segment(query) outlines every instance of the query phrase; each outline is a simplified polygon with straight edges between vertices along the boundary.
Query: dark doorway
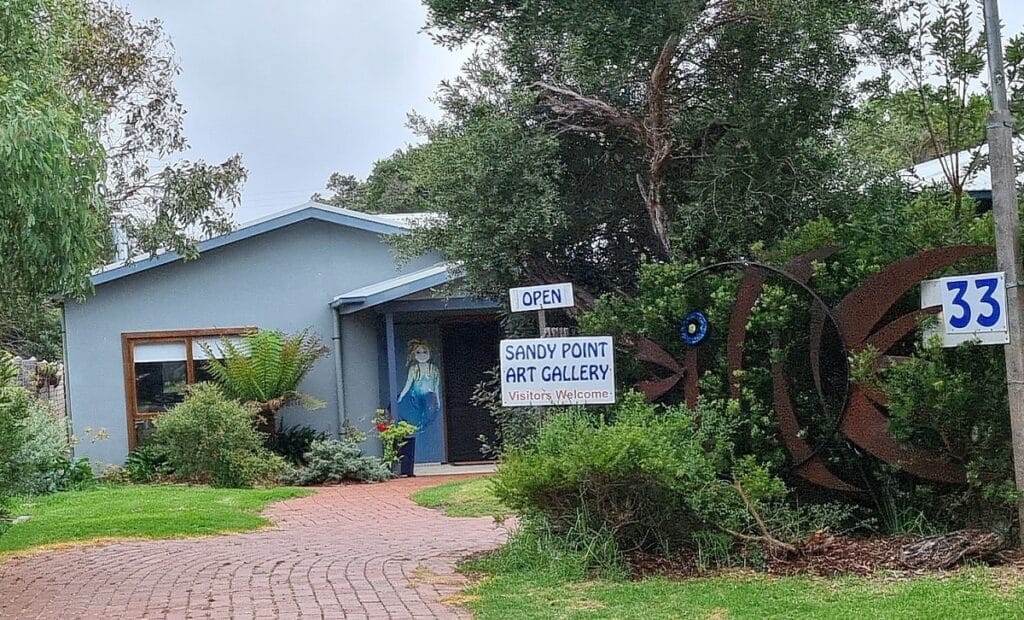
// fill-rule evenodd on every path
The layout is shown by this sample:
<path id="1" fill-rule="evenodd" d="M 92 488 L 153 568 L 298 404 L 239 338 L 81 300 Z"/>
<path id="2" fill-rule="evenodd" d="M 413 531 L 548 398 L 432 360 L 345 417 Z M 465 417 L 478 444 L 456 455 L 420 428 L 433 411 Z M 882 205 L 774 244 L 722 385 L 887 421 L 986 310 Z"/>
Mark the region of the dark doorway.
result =
<path id="1" fill-rule="evenodd" d="M 447 460 L 452 463 L 480 461 L 491 458 L 481 452 L 481 435 L 494 438 L 495 423 L 487 410 L 471 403 L 475 387 L 487 378 L 485 373 L 498 364 L 500 333 L 500 325 L 492 321 L 447 324 L 442 326 L 442 336 L 445 403 Z"/>

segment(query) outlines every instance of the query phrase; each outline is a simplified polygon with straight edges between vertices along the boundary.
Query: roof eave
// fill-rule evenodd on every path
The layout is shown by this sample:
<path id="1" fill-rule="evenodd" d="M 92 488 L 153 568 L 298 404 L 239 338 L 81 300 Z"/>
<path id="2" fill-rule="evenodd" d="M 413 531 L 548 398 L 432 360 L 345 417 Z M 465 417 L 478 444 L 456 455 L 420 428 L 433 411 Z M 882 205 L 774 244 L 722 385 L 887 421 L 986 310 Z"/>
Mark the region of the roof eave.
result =
<path id="1" fill-rule="evenodd" d="M 198 244 L 199 254 L 279 229 L 289 225 L 308 220 L 324 221 L 364 231 L 387 235 L 408 233 L 409 229 L 395 224 L 384 222 L 370 216 L 358 217 L 318 203 L 310 202 L 297 208 L 245 225 L 227 234 L 203 241 Z M 92 285 L 96 286 L 150 269 L 175 262 L 183 258 L 180 254 L 172 251 L 139 261 L 114 267 L 97 273 L 91 276 Z"/>

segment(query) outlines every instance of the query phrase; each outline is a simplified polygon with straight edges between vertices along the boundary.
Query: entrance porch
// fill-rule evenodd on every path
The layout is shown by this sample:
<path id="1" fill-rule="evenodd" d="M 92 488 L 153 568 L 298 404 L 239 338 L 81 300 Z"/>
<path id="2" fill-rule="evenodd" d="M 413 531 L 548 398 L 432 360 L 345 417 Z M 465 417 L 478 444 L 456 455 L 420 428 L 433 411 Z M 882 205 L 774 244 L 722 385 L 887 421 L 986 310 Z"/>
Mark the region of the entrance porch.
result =
<path id="1" fill-rule="evenodd" d="M 451 265 L 440 265 L 338 296 L 331 304 L 337 312 L 340 326 L 347 319 L 365 324 L 371 320 L 376 327 L 378 406 L 388 410 L 393 418 L 407 421 L 416 426 L 415 463 L 454 464 L 488 463 L 493 458 L 482 449 L 495 437 L 494 421 L 487 410 L 473 402 L 475 387 L 489 378 L 488 372 L 497 366 L 501 330 L 495 302 L 462 296 L 441 296 L 435 289 L 451 279 Z M 470 473 L 463 464 L 451 473 Z M 345 390 L 358 388 L 347 384 Z"/>

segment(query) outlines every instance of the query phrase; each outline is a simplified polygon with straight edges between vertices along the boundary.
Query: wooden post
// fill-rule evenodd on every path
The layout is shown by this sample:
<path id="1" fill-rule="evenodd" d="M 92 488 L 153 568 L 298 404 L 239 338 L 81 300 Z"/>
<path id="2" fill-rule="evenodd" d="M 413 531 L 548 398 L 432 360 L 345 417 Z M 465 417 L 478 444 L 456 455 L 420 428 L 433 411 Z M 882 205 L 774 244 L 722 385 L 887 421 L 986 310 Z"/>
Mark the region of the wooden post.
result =
<path id="1" fill-rule="evenodd" d="M 538 311 L 538 315 L 539 337 L 546 337 L 546 311 L 542 309 Z"/>

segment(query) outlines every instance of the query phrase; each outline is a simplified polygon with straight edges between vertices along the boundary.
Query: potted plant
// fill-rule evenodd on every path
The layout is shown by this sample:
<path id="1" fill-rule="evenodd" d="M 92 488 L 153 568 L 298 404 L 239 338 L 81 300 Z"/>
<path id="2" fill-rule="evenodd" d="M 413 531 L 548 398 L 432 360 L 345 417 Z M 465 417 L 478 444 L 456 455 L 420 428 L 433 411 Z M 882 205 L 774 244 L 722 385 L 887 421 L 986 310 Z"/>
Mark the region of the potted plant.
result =
<path id="1" fill-rule="evenodd" d="M 383 446 L 383 461 L 385 465 L 394 468 L 397 462 L 399 476 L 414 476 L 415 433 L 419 430 L 415 425 L 403 420 L 395 421 L 385 409 L 377 409 L 374 419 L 375 426 Z"/>

